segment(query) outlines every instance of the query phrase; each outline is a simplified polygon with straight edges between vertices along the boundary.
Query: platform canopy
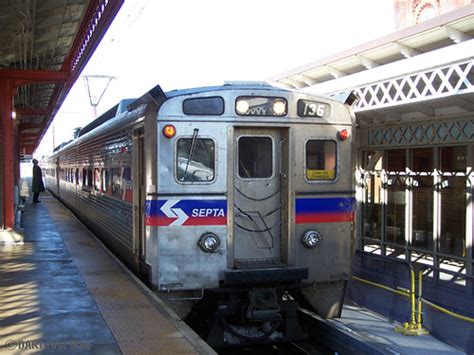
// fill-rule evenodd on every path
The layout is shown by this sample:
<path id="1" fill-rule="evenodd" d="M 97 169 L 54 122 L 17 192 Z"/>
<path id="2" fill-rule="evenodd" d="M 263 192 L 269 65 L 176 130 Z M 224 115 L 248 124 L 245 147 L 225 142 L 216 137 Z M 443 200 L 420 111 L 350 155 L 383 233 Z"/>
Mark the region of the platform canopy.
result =
<path id="1" fill-rule="evenodd" d="M 345 91 L 353 91 L 361 98 L 355 108 L 359 126 L 390 123 L 474 112 L 474 3 L 466 6 L 375 40 L 269 78 L 272 82 L 285 87 L 332 96 Z"/>
<path id="2" fill-rule="evenodd" d="M 72 86 L 91 56 L 122 4 L 124 0 L 24 0 L 20 1 L 0 0 L 0 80 L 3 84 L 2 95 L 8 104 L 10 93 L 13 98 L 13 110 L 15 118 L 14 132 L 19 136 L 19 154 L 32 154 L 37 147 Z"/>
<path id="3" fill-rule="evenodd" d="M 125 0 L 0 0 L 0 229 L 9 229 L 14 227 L 16 193 L 14 188 L 18 186 L 19 176 L 19 161 L 22 156 L 31 157 L 73 85 L 101 40 Z"/>

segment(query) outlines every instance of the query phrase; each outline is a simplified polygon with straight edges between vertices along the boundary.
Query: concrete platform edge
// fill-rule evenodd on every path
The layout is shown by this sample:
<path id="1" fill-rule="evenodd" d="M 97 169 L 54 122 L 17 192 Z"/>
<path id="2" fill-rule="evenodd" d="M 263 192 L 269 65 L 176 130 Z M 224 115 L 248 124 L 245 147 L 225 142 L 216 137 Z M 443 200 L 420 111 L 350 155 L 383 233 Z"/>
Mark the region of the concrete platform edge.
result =
<path id="1" fill-rule="evenodd" d="M 310 318 L 314 321 L 315 327 L 311 328 L 310 337 L 317 337 L 323 345 L 342 354 L 367 354 L 380 355 L 390 353 L 395 355 L 399 352 L 395 349 L 388 349 L 385 344 L 379 344 L 372 339 L 365 337 L 335 321 L 324 319 L 312 312 L 304 309 L 300 310 L 302 316 Z M 324 337 L 320 337 L 319 334 L 324 334 Z M 381 346 L 385 351 L 381 350 Z"/>
<path id="2" fill-rule="evenodd" d="M 60 201 L 53 196 L 52 198 L 58 203 L 62 205 L 67 211 L 90 235 L 107 254 L 111 257 L 140 288 L 144 293 L 154 301 L 159 308 L 169 316 L 169 320 L 196 349 L 201 354 L 218 354 L 201 338 L 182 320 L 178 316 L 172 309 L 151 290 L 132 272 L 123 264 L 121 260 L 114 255 L 93 232 L 89 230 L 90 229 Z"/>

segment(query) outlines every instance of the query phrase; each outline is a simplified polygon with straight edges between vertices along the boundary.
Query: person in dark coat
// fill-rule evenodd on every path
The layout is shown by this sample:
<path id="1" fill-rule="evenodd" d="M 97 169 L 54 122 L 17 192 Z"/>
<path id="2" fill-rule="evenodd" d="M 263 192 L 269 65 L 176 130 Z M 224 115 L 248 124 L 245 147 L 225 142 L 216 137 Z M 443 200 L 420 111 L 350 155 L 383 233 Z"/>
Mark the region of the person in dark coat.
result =
<path id="1" fill-rule="evenodd" d="M 44 192 L 45 190 L 42 175 L 42 171 L 38 164 L 38 161 L 35 159 L 33 159 L 33 168 L 32 185 L 33 199 L 33 203 L 40 203 L 39 198 L 38 200 L 40 192 Z"/>

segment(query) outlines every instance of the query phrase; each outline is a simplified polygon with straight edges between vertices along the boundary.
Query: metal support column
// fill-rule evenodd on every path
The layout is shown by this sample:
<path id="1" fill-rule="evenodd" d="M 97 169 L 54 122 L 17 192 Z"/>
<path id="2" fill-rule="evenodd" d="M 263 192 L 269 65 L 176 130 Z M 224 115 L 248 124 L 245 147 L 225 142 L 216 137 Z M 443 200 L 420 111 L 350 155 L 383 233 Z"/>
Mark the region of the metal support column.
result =
<path id="1" fill-rule="evenodd" d="M 14 227 L 14 179 L 15 174 L 14 161 L 14 137 L 12 116 L 13 102 L 13 81 L 9 79 L 0 79 L 0 133 L 2 138 L 0 142 L 0 163 L 1 187 L 2 196 L 0 199 L 1 225 L 2 229 Z"/>

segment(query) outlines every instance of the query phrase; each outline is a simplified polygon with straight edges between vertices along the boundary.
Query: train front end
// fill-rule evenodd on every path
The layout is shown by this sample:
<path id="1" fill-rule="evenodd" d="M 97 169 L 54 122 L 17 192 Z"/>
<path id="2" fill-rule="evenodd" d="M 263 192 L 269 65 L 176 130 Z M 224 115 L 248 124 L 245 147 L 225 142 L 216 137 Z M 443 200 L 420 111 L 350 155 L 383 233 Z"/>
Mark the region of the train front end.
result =
<path id="1" fill-rule="evenodd" d="M 147 188 L 145 221 L 146 237 L 146 258 L 151 270 L 151 281 L 178 313 L 187 319 L 206 335 L 210 343 L 217 347 L 261 342 L 296 340 L 304 334 L 297 321 L 298 302 L 302 302 L 322 316 L 328 318 L 340 316 L 345 286 L 350 276 L 351 250 L 354 209 L 351 153 L 354 117 L 348 106 L 332 100 L 284 90 L 265 85 L 226 85 L 212 90 L 201 90 L 173 93 L 158 110 L 156 179 Z"/>

